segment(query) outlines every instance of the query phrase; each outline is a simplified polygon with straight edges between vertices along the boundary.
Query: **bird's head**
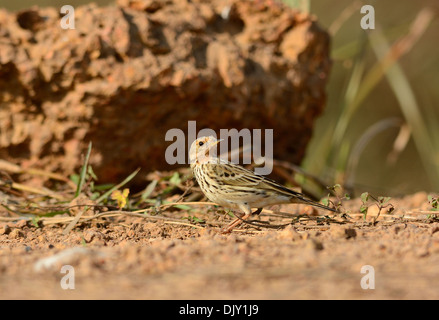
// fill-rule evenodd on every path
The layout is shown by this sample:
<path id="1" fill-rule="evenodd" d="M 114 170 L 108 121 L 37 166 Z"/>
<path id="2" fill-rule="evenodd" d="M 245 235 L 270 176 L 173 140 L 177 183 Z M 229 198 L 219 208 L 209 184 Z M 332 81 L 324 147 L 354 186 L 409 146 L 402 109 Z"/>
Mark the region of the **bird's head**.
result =
<path id="1" fill-rule="evenodd" d="M 215 156 L 214 152 L 212 149 L 222 140 L 218 140 L 212 136 L 207 136 L 196 139 L 192 144 L 189 153 L 191 166 L 197 164 L 206 163 Z"/>

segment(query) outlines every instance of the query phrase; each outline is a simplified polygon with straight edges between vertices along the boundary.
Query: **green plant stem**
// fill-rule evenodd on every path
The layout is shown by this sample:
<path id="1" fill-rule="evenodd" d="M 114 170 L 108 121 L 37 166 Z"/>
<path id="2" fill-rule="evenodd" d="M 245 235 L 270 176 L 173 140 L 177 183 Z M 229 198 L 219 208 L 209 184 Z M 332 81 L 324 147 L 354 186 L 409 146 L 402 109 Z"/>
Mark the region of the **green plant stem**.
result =
<path id="1" fill-rule="evenodd" d="M 81 192 L 82 188 L 84 184 L 87 171 L 88 164 L 91 151 L 92 147 L 92 142 L 90 141 L 84 162 L 84 163 L 81 170 L 80 177 L 75 194 L 74 198 L 78 197 Z"/>

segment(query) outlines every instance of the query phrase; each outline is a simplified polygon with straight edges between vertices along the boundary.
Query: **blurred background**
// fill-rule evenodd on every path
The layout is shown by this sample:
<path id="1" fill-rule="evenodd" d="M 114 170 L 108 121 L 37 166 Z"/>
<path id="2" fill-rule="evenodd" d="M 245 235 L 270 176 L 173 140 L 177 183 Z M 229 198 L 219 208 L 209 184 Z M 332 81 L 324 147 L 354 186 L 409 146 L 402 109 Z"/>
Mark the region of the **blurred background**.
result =
<path id="1" fill-rule="evenodd" d="M 439 4 L 437 0 L 425 0 L 421 1 L 405 0 L 370 1 L 344 0 L 329 2 L 324 0 L 300 1 L 284 1 L 315 15 L 320 25 L 330 33 L 332 38 L 332 70 L 327 91 L 328 97 L 326 109 L 317 121 L 313 137 L 302 165 L 307 172 L 320 178 L 329 185 L 340 183 L 356 194 L 366 191 L 380 195 L 397 196 L 422 190 L 437 192 L 439 188 L 439 66 Z M 77 0 L 69 2 L 65 0 L 15 0 L 2 3 L 1 7 L 11 11 L 17 11 L 35 5 L 40 7 L 51 6 L 60 7 L 66 4 L 77 6 L 92 2 L 88 0 Z M 364 30 L 359 26 L 362 16 L 360 9 L 365 3 L 375 8 L 375 30 Z M 297 176 L 310 189 L 317 188 L 303 177 Z M 112 0 L 96 0 L 100 6 L 111 4 Z"/>

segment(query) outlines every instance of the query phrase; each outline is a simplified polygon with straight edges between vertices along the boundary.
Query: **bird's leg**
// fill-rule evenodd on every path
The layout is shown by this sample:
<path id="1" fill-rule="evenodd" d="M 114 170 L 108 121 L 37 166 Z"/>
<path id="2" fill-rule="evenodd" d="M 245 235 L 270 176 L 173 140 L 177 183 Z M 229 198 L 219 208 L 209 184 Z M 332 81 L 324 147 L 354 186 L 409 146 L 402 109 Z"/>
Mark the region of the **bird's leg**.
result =
<path id="1" fill-rule="evenodd" d="M 252 213 L 252 215 L 258 215 L 262 212 L 263 208 L 258 208 L 257 210 Z"/>
<path id="2" fill-rule="evenodd" d="M 235 217 L 240 217 L 241 219 L 244 215 L 244 213 L 240 212 L 232 211 L 232 212 Z"/>
<path id="3" fill-rule="evenodd" d="M 234 220 L 226 227 L 220 232 L 223 233 L 230 233 L 234 228 L 242 223 L 242 220 L 246 220 L 252 213 L 250 207 L 247 205 L 241 205 L 240 208 L 244 211 L 244 215 Z"/>
<path id="4" fill-rule="evenodd" d="M 231 222 L 228 226 L 224 228 L 224 229 L 220 232 L 224 234 L 229 233 L 236 227 L 242 223 L 242 220 L 246 220 L 250 215 L 251 214 L 245 214 L 244 216 L 237 218 Z"/>

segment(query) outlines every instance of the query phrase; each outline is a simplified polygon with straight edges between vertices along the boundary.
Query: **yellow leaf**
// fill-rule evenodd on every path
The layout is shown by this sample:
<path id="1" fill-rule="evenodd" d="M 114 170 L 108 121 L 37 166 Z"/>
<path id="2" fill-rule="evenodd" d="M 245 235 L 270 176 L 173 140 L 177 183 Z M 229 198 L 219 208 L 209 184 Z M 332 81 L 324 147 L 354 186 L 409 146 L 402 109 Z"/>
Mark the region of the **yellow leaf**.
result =
<path id="1" fill-rule="evenodd" d="M 117 202 L 118 207 L 121 209 L 125 207 L 127 202 L 127 199 L 129 194 L 129 190 L 130 189 L 126 188 L 121 192 L 120 190 L 116 190 L 112 192 L 111 197 L 111 199 L 116 200 Z"/>

